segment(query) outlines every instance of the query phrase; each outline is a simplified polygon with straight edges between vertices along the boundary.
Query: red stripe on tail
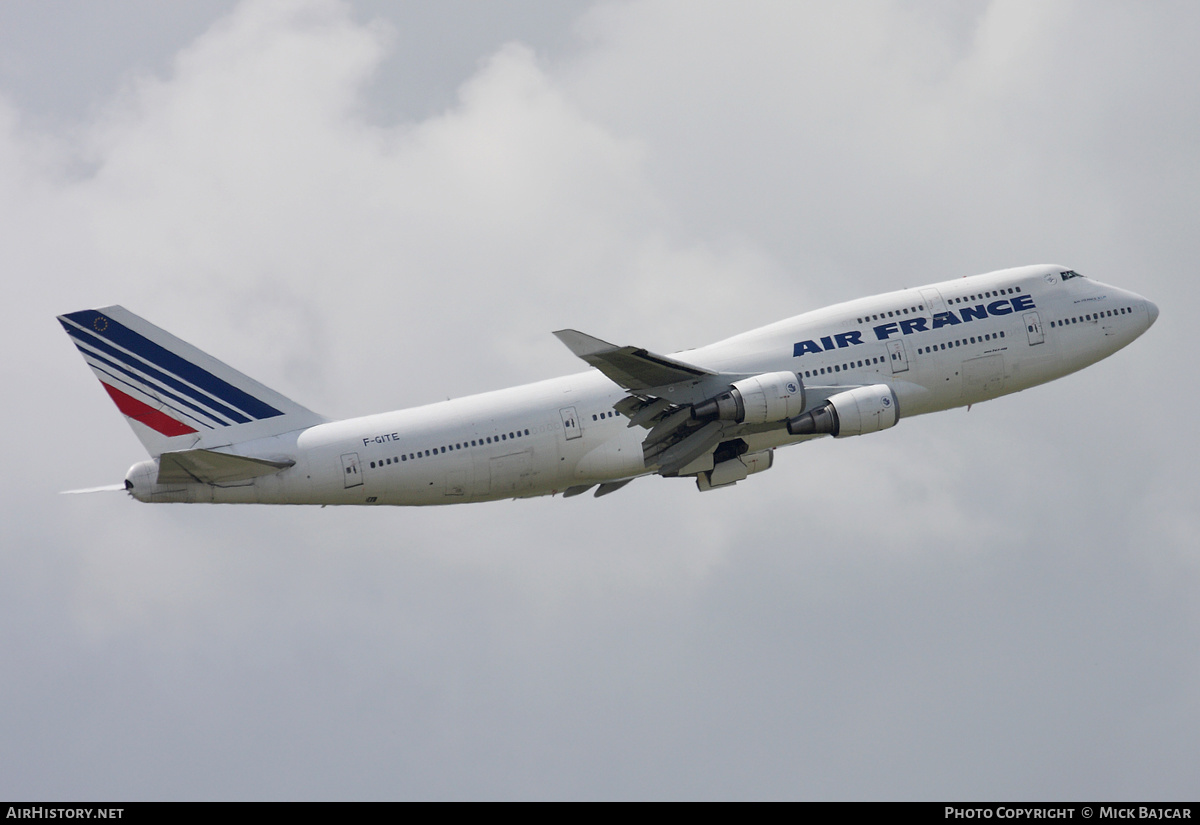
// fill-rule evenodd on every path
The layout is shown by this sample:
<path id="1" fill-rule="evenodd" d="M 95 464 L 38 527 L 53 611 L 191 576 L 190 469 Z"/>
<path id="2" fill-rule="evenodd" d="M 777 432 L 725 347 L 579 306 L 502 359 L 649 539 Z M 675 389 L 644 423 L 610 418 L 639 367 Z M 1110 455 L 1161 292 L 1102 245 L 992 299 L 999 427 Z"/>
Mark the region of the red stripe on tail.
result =
<path id="1" fill-rule="evenodd" d="M 105 382 L 101 382 L 104 387 L 120 411 L 125 415 L 147 426 L 168 437 L 183 435 L 196 432 L 196 430 L 169 416 L 124 393 Z"/>

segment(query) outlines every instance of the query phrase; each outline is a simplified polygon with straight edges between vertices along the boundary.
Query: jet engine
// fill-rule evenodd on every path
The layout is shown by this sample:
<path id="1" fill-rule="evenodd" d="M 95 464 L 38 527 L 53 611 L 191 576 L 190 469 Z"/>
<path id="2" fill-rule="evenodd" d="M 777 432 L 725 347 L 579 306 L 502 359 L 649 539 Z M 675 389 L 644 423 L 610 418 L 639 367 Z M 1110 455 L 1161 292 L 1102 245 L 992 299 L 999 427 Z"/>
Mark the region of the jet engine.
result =
<path id="1" fill-rule="evenodd" d="M 694 407 L 692 417 L 697 420 L 726 420 L 738 423 L 759 424 L 785 420 L 799 414 L 805 408 L 805 395 L 803 383 L 797 374 L 789 371 L 784 371 L 753 376 L 733 383 L 727 391 Z"/>
<path id="2" fill-rule="evenodd" d="M 787 426 L 788 432 L 793 435 L 831 434 L 835 437 L 845 437 L 872 433 L 895 426 L 899 418 L 898 400 L 893 390 L 886 385 L 878 384 L 853 389 L 833 395 L 822 405 L 789 420 Z"/>

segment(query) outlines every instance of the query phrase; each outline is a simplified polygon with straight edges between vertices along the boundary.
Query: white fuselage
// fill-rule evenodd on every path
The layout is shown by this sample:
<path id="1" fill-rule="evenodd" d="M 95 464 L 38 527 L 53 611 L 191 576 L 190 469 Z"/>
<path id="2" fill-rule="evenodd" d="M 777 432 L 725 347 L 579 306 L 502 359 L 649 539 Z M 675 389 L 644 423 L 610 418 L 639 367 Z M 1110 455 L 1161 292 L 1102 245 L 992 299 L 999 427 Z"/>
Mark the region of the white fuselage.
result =
<path id="1" fill-rule="evenodd" d="M 671 357 L 716 373 L 759 374 L 788 370 L 797 374 L 808 393 L 809 407 L 844 388 L 884 384 L 894 391 L 901 418 L 962 406 L 1018 391 L 1061 377 L 1105 358 L 1133 341 L 1154 323 L 1158 308 L 1139 295 L 1076 276 L 1060 267 L 1039 266 L 1000 271 L 852 301 L 817 310 Z M 594 368 L 583 373 L 411 409 L 322 424 L 292 433 L 233 446 L 231 453 L 296 463 L 282 472 L 227 486 L 155 483 L 156 461 L 143 462 L 130 470 L 133 494 L 142 500 L 328 504 L 432 505 L 542 495 L 654 473 L 657 467 L 644 464 L 642 442 L 647 433 L 613 408 L 630 394 Z M 791 435 L 781 426 L 737 429 L 752 454 L 815 437 Z"/>

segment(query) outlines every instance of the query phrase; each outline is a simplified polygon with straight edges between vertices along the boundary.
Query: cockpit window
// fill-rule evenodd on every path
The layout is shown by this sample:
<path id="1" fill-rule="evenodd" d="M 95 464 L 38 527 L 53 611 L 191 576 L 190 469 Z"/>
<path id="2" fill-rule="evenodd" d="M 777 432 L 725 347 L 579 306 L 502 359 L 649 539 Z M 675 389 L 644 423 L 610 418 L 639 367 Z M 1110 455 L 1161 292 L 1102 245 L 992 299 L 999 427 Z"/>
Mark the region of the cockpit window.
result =
<path id="1" fill-rule="evenodd" d="M 1073 278 L 1084 277 L 1078 273 L 1071 270 L 1059 272 L 1061 280 L 1065 281 Z"/>

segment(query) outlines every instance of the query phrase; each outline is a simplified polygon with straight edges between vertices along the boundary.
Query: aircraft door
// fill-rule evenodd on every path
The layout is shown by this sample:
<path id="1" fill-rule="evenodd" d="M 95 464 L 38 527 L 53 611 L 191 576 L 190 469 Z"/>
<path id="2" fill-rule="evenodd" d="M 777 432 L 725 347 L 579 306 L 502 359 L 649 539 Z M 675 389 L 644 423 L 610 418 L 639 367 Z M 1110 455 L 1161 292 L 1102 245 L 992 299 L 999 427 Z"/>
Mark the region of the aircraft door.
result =
<path id="1" fill-rule="evenodd" d="M 363 485 L 363 477 L 360 470 L 358 454 L 354 452 L 341 455 L 341 461 L 343 469 L 344 484 L 344 488 L 351 488 Z"/>
<path id="2" fill-rule="evenodd" d="M 893 340 L 888 342 L 887 346 L 893 374 L 906 371 L 909 369 L 905 346 L 903 340 Z"/>
<path id="3" fill-rule="evenodd" d="M 938 290 L 932 288 L 920 289 L 920 292 L 925 303 L 927 312 L 932 316 L 938 313 L 946 311 L 944 302 Z"/>
<path id="4" fill-rule="evenodd" d="M 560 408 L 560 415 L 562 419 L 564 434 L 566 440 L 571 440 L 579 438 L 582 434 L 575 408 L 573 407 Z"/>
<path id="5" fill-rule="evenodd" d="M 464 496 L 466 489 L 466 469 L 460 468 L 449 469 L 446 474 L 444 493 L 445 496 Z"/>
<path id="6" fill-rule="evenodd" d="M 965 360 L 962 364 L 962 381 L 967 401 L 992 398 L 1002 393 L 1005 381 L 1004 353 L 993 354 Z"/>
<path id="7" fill-rule="evenodd" d="M 526 450 L 521 452 L 504 456 L 492 457 L 489 462 L 490 493 L 517 494 L 533 489 L 535 474 L 533 468 L 532 451 Z"/>
<path id="8" fill-rule="evenodd" d="M 1026 326 L 1029 343 L 1031 346 L 1040 344 L 1044 342 L 1044 334 L 1040 317 L 1040 313 L 1033 311 L 1024 314 L 1023 318 Z"/>
<path id="9" fill-rule="evenodd" d="M 1102 312 L 1100 320 L 1101 327 L 1106 337 L 1118 334 L 1119 329 L 1115 322 L 1114 317 L 1110 315 L 1106 312 Z"/>

